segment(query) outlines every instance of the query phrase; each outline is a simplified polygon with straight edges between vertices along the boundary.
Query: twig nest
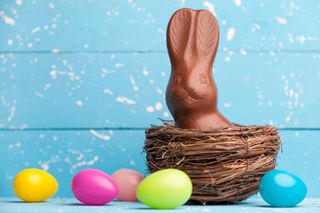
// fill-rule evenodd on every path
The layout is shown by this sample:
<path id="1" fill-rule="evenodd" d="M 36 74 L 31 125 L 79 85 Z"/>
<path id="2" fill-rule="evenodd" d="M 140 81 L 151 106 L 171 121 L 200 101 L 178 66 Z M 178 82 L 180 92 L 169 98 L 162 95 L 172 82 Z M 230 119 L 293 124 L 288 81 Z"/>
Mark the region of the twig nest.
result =
<path id="1" fill-rule="evenodd" d="M 146 137 L 144 149 L 147 157 L 147 164 L 151 173 L 166 168 L 174 168 L 182 170 L 188 174 L 192 181 L 193 187 L 192 195 L 190 200 L 194 201 L 198 201 L 204 204 L 208 202 L 234 202 L 243 200 L 258 192 L 258 188 L 261 177 L 267 172 L 275 168 L 276 162 L 276 157 L 280 147 L 281 141 L 276 128 L 269 126 L 236 126 L 232 127 L 215 129 L 210 131 L 205 131 L 186 129 L 181 129 L 171 125 L 166 126 L 153 126 L 146 130 Z"/>

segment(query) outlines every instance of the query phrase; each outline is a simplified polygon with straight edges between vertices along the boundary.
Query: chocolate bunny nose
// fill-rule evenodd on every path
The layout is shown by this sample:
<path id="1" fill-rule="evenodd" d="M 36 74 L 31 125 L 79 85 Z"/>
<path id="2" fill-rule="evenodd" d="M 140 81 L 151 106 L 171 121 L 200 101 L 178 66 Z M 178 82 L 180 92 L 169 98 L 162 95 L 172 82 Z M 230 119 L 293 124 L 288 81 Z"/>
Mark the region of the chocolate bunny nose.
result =
<path id="1" fill-rule="evenodd" d="M 219 31 L 218 24 L 215 17 L 208 11 L 204 10 L 195 10 L 184 8 L 174 13 L 169 22 L 167 30 L 167 46 L 172 68 L 170 78 L 166 92 L 166 101 L 169 109 L 174 118 L 176 126 L 180 128 L 208 130 L 220 127 L 234 126 L 233 124 L 224 117 L 217 109 L 217 88 L 212 75 L 212 68 L 218 46 L 219 38 Z"/>

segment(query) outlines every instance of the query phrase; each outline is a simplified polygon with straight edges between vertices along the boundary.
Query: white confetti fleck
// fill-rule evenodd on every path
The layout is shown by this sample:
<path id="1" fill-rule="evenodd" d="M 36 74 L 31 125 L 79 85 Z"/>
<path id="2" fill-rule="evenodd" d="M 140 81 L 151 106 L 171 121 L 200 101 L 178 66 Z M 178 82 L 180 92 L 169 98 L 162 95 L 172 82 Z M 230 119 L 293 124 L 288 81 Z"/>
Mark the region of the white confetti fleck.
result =
<path id="1" fill-rule="evenodd" d="M 90 132 L 91 134 L 100 139 L 107 141 L 111 139 L 110 135 L 107 135 L 100 133 L 93 129 L 91 129 Z"/>
<path id="2" fill-rule="evenodd" d="M 67 76 L 71 79 L 69 80 L 80 80 L 80 76 L 77 75 L 73 72 L 59 71 L 55 70 L 51 70 L 50 75 L 53 80 L 57 79 L 58 76 Z"/>
<path id="3" fill-rule="evenodd" d="M 112 90 L 107 88 L 105 88 L 103 92 L 107 94 L 112 95 L 114 94 Z"/>
<path id="4" fill-rule="evenodd" d="M 136 166 L 136 162 L 133 160 L 131 160 L 130 163 L 130 165 L 135 166 Z"/>
<path id="5" fill-rule="evenodd" d="M 135 80 L 131 75 L 129 78 L 133 89 L 134 91 L 138 91 L 139 89 L 137 85 L 136 84 Z"/>
<path id="6" fill-rule="evenodd" d="M 240 48 L 240 54 L 243 55 L 247 55 L 247 54 L 246 50 L 242 48 L 241 50 Z"/>
<path id="7" fill-rule="evenodd" d="M 234 0 L 234 4 L 239 7 L 242 5 L 242 4 L 241 0 Z"/>
<path id="8" fill-rule="evenodd" d="M 18 6 L 22 5 L 22 0 L 16 0 L 16 5 L 20 5 Z"/>
<path id="9" fill-rule="evenodd" d="M 12 39 L 8 39 L 7 43 L 9 47 L 10 46 L 13 45 L 13 40 Z"/>
<path id="10" fill-rule="evenodd" d="M 61 50 L 56 48 L 54 48 L 53 50 L 52 48 L 52 53 L 56 54 L 60 53 Z"/>
<path id="11" fill-rule="evenodd" d="M 215 9 L 214 4 L 209 1 L 205 1 L 203 2 L 203 6 L 205 6 L 210 12 L 216 16 L 217 16 L 216 13 Z"/>
<path id="12" fill-rule="evenodd" d="M 27 47 L 28 45 L 28 48 L 32 48 L 33 46 L 33 44 L 32 43 L 28 43 Z"/>
<path id="13" fill-rule="evenodd" d="M 155 109 L 158 111 L 162 110 L 162 104 L 159 102 L 158 101 L 155 105 Z"/>
<path id="14" fill-rule="evenodd" d="M 154 107 L 152 106 L 148 106 L 146 109 L 146 111 L 150 113 L 154 112 Z"/>
<path id="15" fill-rule="evenodd" d="M 38 97 L 43 98 L 45 96 L 43 94 L 39 92 L 35 92 L 34 94 Z"/>
<path id="16" fill-rule="evenodd" d="M 129 105 L 134 105 L 136 102 L 133 100 L 123 96 L 119 96 L 116 98 L 116 102 L 117 101 L 121 103 L 125 103 Z"/>
<path id="17" fill-rule="evenodd" d="M 163 114 L 165 117 L 169 117 L 169 113 L 168 112 L 164 112 Z"/>
<path id="18" fill-rule="evenodd" d="M 55 5 L 51 2 L 49 4 L 48 2 L 48 7 L 51 9 L 55 9 Z"/>
<path id="19" fill-rule="evenodd" d="M 233 28 L 229 28 L 227 34 L 227 41 L 232 41 L 234 37 L 236 31 L 235 28 L 231 27 Z"/>
<path id="20" fill-rule="evenodd" d="M 76 103 L 77 106 L 79 107 L 83 106 L 83 102 L 79 100 L 77 100 Z"/>
<path id="21" fill-rule="evenodd" d="M 224 107 L 227 108 L 231 107 L 231 104 L 229 103 L 224 103 Z"/>
<path id="22" fill-rule="evenodd" d="M 276 17 L 276 19 L 279 24 L 286 25 L 288 23 L 287 19 L 280 17 Z"/>
<path id="23" fill-rule="evenodd" d="M 85 44 L 82 46 L 86 49 L 89 48 L 89 44 Z"/>
<path id="24" fill-rule="evenodd" d="M 144 66 L 142 71 L 143 75 L 147 76 L 149 73 L 148 69 L 145 67 Z"/>
<path id="25" fill-rule="evenodd" d="M 39 163 L 41 168 L 45 171 L 48 171 L 49 169 L 49 165 L 46 163 Z"/>
<path id="26" fill-rule="evenodd" d="M 116 63 L 115 66 L 115 68 L 120 68 L 124 67 L 124 64 L 118 63 Z"/>
<path id="27" fill-rule="evenodd" d="M 33 34 L 40 31 L 40 27 L 38 26 L 34 28 L 33 28 L 31 32 Z"/>
<path id="28" fill-rule="evenodd" d="M 12 18 L 7 16 L 2 12 L 0 12 L 0 17 L 4 22 L 5 24 L 13 26 L 15 25 L 15 20 Z"/>

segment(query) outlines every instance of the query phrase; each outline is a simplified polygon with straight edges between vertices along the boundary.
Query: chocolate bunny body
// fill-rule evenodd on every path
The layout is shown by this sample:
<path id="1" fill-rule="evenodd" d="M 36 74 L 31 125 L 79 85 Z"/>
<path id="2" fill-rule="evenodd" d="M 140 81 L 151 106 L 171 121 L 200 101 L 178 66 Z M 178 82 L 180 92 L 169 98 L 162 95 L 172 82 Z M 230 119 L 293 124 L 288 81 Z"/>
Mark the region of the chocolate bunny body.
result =
<path id="1" fill-rule="evenodd" d="M 215 17 L 209 11 L 203 10 L 194 10 L 183 8 L 174 13 L 169 22 L 167 30 L 167 44 L 172 70 L 166 93 L 166 101 L 170 111 L 173 116 L 177 127 L 182 128 L 208 130 L 220 127 L 234 126 L 233 124 L 224 117 L 217 109 L 217 88 L 212 75 L 212 69 L 218 46 L 219 38 L 219 33 L 218 24 Z"/>

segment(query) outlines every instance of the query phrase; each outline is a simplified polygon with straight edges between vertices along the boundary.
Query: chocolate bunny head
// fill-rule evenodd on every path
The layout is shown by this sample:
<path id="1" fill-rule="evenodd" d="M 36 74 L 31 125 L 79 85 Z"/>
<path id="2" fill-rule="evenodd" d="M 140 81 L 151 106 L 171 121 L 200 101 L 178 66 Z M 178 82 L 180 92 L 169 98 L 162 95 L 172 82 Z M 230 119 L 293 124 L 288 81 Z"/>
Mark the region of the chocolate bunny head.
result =
<path id="1" fill-rule="evenodd" d="M 217 108 L 217 88 L 212 75 L 212 68 L 218 47 L 219 37 L 219 30 L 217 20 L 209 11 L 203 10 L 195 10 L 184 8 L 174 13 L 169 22 L 167 30 L 167 46 L 172 68 L 171 74 L 166 93 L 166 101 L 170 111 L 174 118 L 176 127 L 191 129 L 208 130 L 220 127 L 232 126 L 233 124 L 221 115 Z"/>

